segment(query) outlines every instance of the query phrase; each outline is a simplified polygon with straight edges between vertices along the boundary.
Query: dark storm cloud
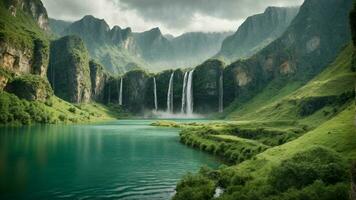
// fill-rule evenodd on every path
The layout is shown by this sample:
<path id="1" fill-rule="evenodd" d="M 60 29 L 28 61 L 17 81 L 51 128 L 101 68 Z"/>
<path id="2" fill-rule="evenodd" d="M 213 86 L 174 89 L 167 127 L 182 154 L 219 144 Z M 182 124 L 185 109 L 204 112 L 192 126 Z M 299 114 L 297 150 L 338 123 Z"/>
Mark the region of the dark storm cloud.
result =
<path id="1" fill-rule="evenodd" d="M 300 5 L 303 0 L 119 0 L 115 3 L 124 7 L 127 9 L 133 9 L 147 20 L 158 21 L 162 22 L 168 26 L 183 27 L 187 25 L 194 16 L 196 14 L 229 20 L 239 20 L 254 14 L 262 12 L 267 6 L 291 6 Z"/>
<path id="2" fill-rule="evenodd" d="M 175 34 L 175 35 L 190 31 L 203 31 L 207 32 L 214 31 L 219 31 L 236 30 L 246 17 L 263 12 L 269 6 L 293 6 L 302 4 L 303 0 L 42 0 L 47 8 L 50 16 L 58 19 L 71 20 L 76 20 L 86 15 L 90 14 L 104 19 L 111 25 L 119 25 L 123 27 L 131 27 L 137 31 L 141 31 L 149 29 L 153 27 L 160 27 L 163 32 Z"/>

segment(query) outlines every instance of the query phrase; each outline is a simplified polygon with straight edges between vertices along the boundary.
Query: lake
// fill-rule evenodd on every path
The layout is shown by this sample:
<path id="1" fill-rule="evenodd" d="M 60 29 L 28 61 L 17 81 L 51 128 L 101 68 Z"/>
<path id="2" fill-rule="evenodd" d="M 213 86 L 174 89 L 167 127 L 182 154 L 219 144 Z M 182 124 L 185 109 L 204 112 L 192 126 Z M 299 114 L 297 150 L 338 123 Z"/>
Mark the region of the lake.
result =
<path id="1" fill-rule="evenodd" d="M 0 199 L 131 199 L 169 199 L 174 193 L 174 188 L 179 179 L 188 172 L 197 172 L 202 165 L 216 168 L 220 164 L 218 160 L 210 155 L 187 147 L 179 143 L 179 129 L 155 127 L 148 125 L 154 121 L 146 120 L 122 120 L 113 122 L 85 125 L 49 125 L 25 127 L 0 127 Z"/>

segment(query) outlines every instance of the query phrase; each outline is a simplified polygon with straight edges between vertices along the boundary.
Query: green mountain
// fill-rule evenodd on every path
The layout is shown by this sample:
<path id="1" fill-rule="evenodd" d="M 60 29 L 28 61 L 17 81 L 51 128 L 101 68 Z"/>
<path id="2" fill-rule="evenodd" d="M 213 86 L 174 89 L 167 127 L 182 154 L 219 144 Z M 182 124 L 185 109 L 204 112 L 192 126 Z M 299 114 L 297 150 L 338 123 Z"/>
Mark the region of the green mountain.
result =
<path id="1" fill-rule="evenodd" d="M 240 104 L 247 101 L 260 92 L 270 84 L 274 84 L 273 86 L 276 90 L 280 90 L 290 82 L 297 82 L 304 84 L 324 69 L 329 64 L 351 39 L 350 31 L 350 27 L 348 23 L 348 11 L 351 11 L 352 2 L 347 0 L 338 1 L 334 0 L 324 0 L 322 5 L 318 0 L 307 0 L 301 7 L 298 14 L 281 37 L 247 60 L 240 60 L 228 66 L 224 72 L 224 105 L 229 105 L 233 102 Z"/>
<path id="2" fill-rule="evenodd" d="M 96 18 L 92 16 L 86 16 L 82 19 L 75 22 L 62 31 L 61 35 L 76 35 L 82 38 L 88 48 L 90 55 L 104 65 L 108 71 L 121 74 L 131 70 L 139 69 L 139 66 L 148 70 L 157 72 L 166 69 L 189 66 L 193 66 L 197 65 L 216 54 L 220 48 L 223 39 L 231 33 L 187 33 L 175 38 L 173 37 L 166 38 L 161 32 L 159 28 L 155 28 L 141 33 L 133 33 L 130 28 L 122 29 L 118 26 L 115 26 L 111 29 L 105 21 Z M 54 27 L 58 24 L 54 21 L 50 21 Z"/>
<path id="3" fill-rule="evenodd" d="M 235 61 L 242 58 L 248 58 L 259 51 L 272 42 L 281 36 L 288 27 L 292 21 L 299 11 L 298 7 L 287 8 L 277 7 L 268 7 L 264 13 L 255 15 L 247 18 L 243 24 L 239 28 L 234 35 L 228 37 L 223 41 L 222 46 L 220 51 L 216 57 L 221 57 L 230 61 Z"/>
<path id="4" fill-rule="evenodd" d="M 72 22 L 62 20 L 58 20 L 50 18 L 49 19 L 49 25 L 51 30 L 55 35 L 60 36 L 65 29 L 69 27 Z"/>

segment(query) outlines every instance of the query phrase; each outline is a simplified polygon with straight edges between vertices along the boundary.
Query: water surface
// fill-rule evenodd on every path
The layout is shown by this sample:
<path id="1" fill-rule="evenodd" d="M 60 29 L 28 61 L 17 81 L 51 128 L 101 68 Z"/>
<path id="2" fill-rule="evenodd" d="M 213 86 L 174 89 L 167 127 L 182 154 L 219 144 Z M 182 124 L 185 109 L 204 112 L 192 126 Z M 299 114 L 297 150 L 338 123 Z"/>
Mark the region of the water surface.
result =
<path id="1" fill-rule="evenodd" d="M 219 163 L 215 158 L 202 152 L 191 149 L 179 143 L 178 129 L 153 127 L 148 125 L 153 121 L 143 120 L 123 120 L 104 124 L 84 125 L 56 125 L 8 128 L 0 128 L 0 199 L 151 199 L 168 199 L 173 195 L 175 186 L 181 177 L 188 172 L 195 172 L 202 166 L 218 167 Z"/>

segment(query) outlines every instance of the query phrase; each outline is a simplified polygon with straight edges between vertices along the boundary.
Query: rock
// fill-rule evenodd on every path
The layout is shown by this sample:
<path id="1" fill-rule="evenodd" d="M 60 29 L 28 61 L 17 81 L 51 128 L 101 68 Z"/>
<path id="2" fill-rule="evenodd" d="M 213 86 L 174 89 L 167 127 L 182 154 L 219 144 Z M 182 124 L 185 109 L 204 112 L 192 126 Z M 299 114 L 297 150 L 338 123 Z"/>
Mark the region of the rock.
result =
<path id="1" fill-rule="evenodd" d="M 194 103 L 194 112 L 201 113 L 199 114 L 206 113 L 218 112 L 219 104 L 219 81 L 223 71 L 225 65 L 222 61 L 218 60 L 209 60 L 195 68 L 193 79 Z"/>
<path id="2" fill-rule="evenodd" d="M 97 63 L 93 60 L 91 60 L 89 64 L 90 69 L 91 85 L 91 98 L 96 101 L 102 102 L 104 97 L 104 93 L 105 85 L 108 79 L 108 76 L 106 72 L 105 71 L 103 66 Z"/>
<path id="3" fill-rule="evenodd" d="M 318 0 L 306 0 L 291 24 L 279 38 L 248 59 L 244 60 L 239 60 L 226 67 L 224 74 L 224 105 L 226 106 L 236 100 L 240 103 L 247 101 L 259 92 L 273 80 L 279 81 L 281 87 L 283 87 L 282 83 L 292 79 L 304 82 L 308 81 L 323 70 L 338 54 L 342 49 L 350 40 L 350 34 L 348 20 L 348 13 L 352 6 L 352 1 L 341 0 L 324 0 L 322 6 Z"/>
<path id="4" fill-rule="evenodd" d="M 18 48 L 11 45 L 13 44 L 2 42 L 0 42 L 0 65 L 5 69 L 13 72 L 17 74 L 27 74 L 31 73 L 32 69 L 31 63 L 33 55 L 33 53 L 31 49 L 25 48 Z"/>
<path id="5" fill-rule="evenodd" d="M 89 62 L 89 57 L 88 52 L 83 42 L 79 37 L 75 36 L 67 36 L 52 42 L 51 46 L 49 68 L 47 74 L 47 76 L 51 84 L 55 94 L 59 97 L 67 101 L 74 103 L 86 103 L 90 101 L 91 93 L 91 82 Z"/>
<path id="6" fill-rule="evenodd" d="M 7 0 L 6 2 L 6 6 L 13 16 L 17 16 L 18 9 L 19 9 L 28 14 L 35 20 L 40 28 L 46 31 L 50 31 L 49 24 L 48 15 L 46 10 L 41 1 L 39 0 Z"/>
<path id="7" fill-rule="evenodd" d="M 236 61 L 237 59 L 250 57 L 282 35 L 299 11 L 299 7 L 286 8 L 272 7 L 268 7 L 264 13 L 255 15 L 247 18 L 245 22 L 241 25 L 234 35 L 228 37 L 223 41 L 221 49 L 217 56 L 220 56 L 226 58 L 231 61 Z"/>
<path id="8" fill-rule="evenodd" d="M 20 98 L 22 98 L 31 101 L 40 101 L 44 102 L 45 101 L 53 95 L 53 92 L 48 81 L 44 78 L 40 76 L 36 75 L 25 75 L 17 77 L 9 83 L 6 87 L 6 91 L 7 91 L 14 94 Z"/>

